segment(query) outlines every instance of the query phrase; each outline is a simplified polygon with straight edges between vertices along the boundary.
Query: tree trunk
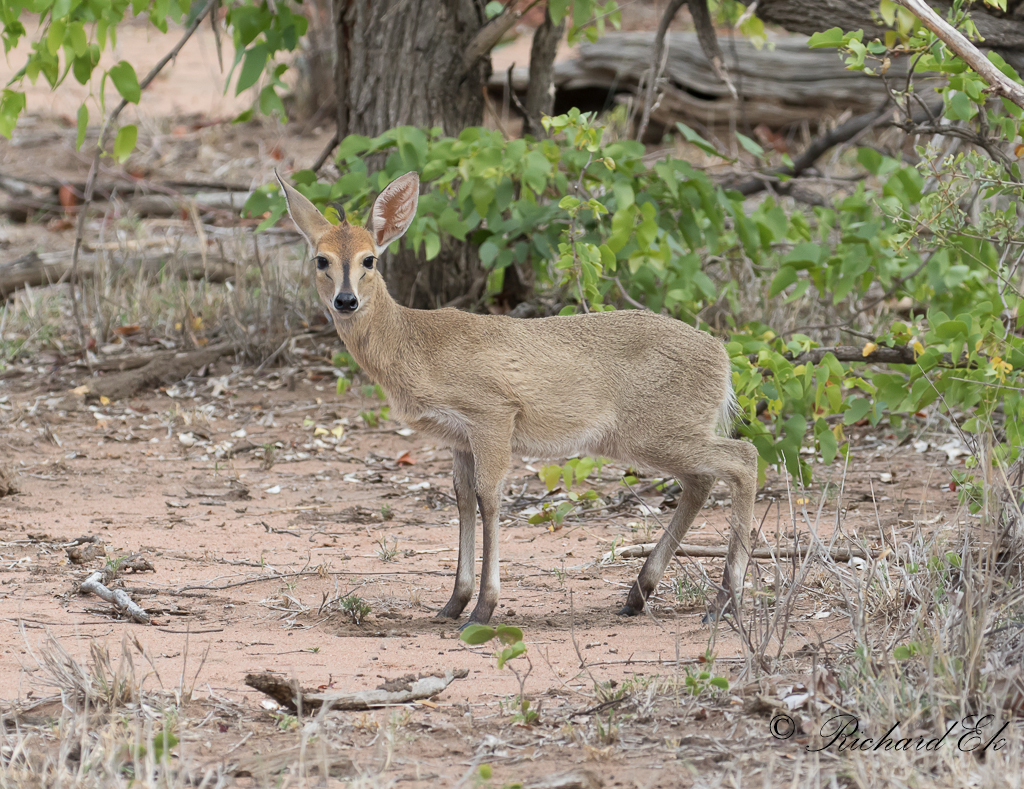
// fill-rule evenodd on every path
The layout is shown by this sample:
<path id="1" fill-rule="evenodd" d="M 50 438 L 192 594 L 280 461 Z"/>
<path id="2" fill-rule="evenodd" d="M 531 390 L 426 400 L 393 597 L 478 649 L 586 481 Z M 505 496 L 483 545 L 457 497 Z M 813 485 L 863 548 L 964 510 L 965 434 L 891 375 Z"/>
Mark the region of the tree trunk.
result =
<path id="1" fill-rule="evenodd" d="M 552 21 L 549 9 L 546 9 L 543 23 L 536 29 L 532 40 L 529 70 L 529 79 L 524 106 L 526 113 L 524 132 L 538 136 L 544 133 L 540 121 L 542 115 L 552 115 L 554 104 L 554 62 L 560 40 L 565 28 L 565 20 L 556 26 Z"/>
<path id="2" fill-rule="evenodd" d="M 878 0 L 759 0 L 756 15 L 765 22 L 808 35 L 834 27 L 839 27 L 845 31 L 864 29 L 864 42 L 884 37 L 885 28 L 877 23 Z M 1006 61 L 1020 72 L 1024 66 L 1024 3 L 1019 0 L 1009 0 L 1006 13 L 974 3 L 970 9 L 970 15 L 984 40 L 980 44 L 985 47 L 999 51 Z M 939 14 L 946 18 L 951 4 L 947 2 L 929 2 Z"/>
<path id="3" fill-rule="evenodd" d="M 483 0 L 336 0 L 338 129 L 340 140 L 351 133 L 374 137 L 396 126 L 411 125 L 427 130 L 439 126 L 446 135 L 457 135 L 463 128 L 482 123 L 484 106 L 484 87 L 491 71 L 489 55 L 466 67 L 462 59 L 467 47 L 486 20 Z M 424 308 L 435 307 L 465 295 L 482 274 L 476 247 L 447 238 L 438 257 L 426 263 L 407 250 L 384 255 L 380 266 L 393 295 L 400 304 Z"/>

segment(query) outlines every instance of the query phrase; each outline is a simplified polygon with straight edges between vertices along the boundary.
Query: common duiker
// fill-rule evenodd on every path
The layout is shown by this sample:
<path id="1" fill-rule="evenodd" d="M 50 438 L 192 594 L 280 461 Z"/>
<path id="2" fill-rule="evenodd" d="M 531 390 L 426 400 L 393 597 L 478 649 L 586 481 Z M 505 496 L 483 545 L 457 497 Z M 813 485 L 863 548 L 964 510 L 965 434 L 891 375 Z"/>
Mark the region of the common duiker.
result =
<path id="1" fill-rule="evenodd" d="M 414 171 L 396 179 L 377 196 L 366 229 L 346 222 L 332 226 L 310 201 L 280 179 L 291 217 L 312 248 L 317 291 L 332 315 L 339 336 L 363 370 L 386 390 L 394 416 L 451 448 L 460 528 L 458 561 L 454 592 L 437 617 L 457 619 L 471 600 L 474 586 L 475 517 L 478 506 L 483 524 L 483 556 L 480 591 L 470 622 L 488 623 L 499 599 L 498 523 L 501 489 L 513 454 L 561 458 L 579 453 L 605 456 L 678 478 L 682 488 L 680 503 L 666 531 L 643 566 L 619 614 L 639 615 L 682 539 L 719 477 L 731 487 L 733 518 L 723 586 L 715 603 L 715 616 L 740 599 L 748 559 L 757 474 L 756 449 L 749 443 L 716 435 L 716 428 L 730 425 L 734 403 L 729 360 L 721 342 L 677 320 L 643 311 L 620 311 L 534 319 L 472 314 L 452 309 L 422 310 L 405 308 L 393 301 L 377 268 L 378 256 L 410 227 L 418 202 L 419 177 Z"/>

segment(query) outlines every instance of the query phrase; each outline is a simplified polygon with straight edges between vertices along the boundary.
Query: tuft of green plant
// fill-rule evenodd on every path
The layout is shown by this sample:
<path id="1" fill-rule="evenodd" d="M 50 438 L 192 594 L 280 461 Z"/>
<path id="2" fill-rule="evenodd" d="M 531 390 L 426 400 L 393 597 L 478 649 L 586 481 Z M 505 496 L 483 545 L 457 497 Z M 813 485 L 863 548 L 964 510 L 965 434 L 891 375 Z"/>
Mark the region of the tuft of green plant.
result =
<path id="1" fill-rule="evenodd" d="M 372 429 L 379 427 L 382 421 L 386 421 L 389 417 L 389 406 L 384 406 L 378 409 L 372 409 L 360 411 L 359 416 L 362 419 L 366 426 Z"/>
<path id="2" fill-rule="evenodd" d="M 676 578 L 673 582 L 672 587 L 675 598 L 679 603 L 688 607 L 699 606 L 705 606 L 707 603 L 707 590 L 705 586 L 693 581 L 687 576 L 683 575 Z"/>
<path id="3" fill-rule="evenodd" d="M 355 624 L 361 624 L 362 620 L 371 613 L 371 608 L 366 602 L 356 595 L 352 594 L 344 598 L 340 601 L 340 606 L 341 610 L 350 616 Z"/>
<path id="4" fill-rule="evenodd" d="M 523 640 L 523 633 L 521 629 L 513 626 L 503 625 L 494 626 L 475 624 L 468 624 L 460 634 L 460 640 L 469 645 L 480 645 L 496 639 L 505 646 L 497 649 L 494 654 L 499 670 L 507 666 L 519 682 L 520 692 L 517 701 L 517 711 L 514 716 L 515 721 L 530 725 L 539 721 L 539 707 L 531 709 L 531 702 L 525 695 L 525 682 L 534 667 L 526 654 L 527 649 Z M 528 667 L 522 675 L 510 661 L 525 655 Z"/>
<path id="5" fill-rule="evenodd" d="M 378 547 L 376 551 L 377 555 L 382 562 L 391 562 L 395 561 L 398 554 L 398 550 L 397 545 L 398 541 L 398 537 L 392 537 L 392 543 L 388 545 L 387 536 L 382 534 L 379 538 L 377 542 Z"/>

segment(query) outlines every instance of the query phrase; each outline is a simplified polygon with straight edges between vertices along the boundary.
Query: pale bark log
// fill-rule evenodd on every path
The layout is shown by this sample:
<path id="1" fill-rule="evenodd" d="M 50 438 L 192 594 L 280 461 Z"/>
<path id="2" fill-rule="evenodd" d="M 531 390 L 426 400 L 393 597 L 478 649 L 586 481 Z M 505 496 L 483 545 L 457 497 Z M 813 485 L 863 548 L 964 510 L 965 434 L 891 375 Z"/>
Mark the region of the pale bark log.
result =
<path id="1" fill-rule="evenodd" d="M 439 694 L 456 679 L 467 677 L 467 669 L 446 670 L 443 674 L 426 674 L 416 677 L 411 675 L 387 681 L 376 689 L 351 692 L 318 692 L 300 688 L 297 683 L 269 673 L 246 675 L 245 683 L 294 711 L 311 712 L 325 705 L 335 710 L 362 710 L 430 698 Z"/>
<path id="2" fill-rule="evenodd" d="M 790 545 L 773 548 L 754 548 L 751 553 L 751 558 L 755 560 L 764 560 L 794 558 L 802 558 L 817 549 L 813 546 L 802 546 L 796 547 Z M 677 547 L 674 555 L 702 558 L 725 558 L 727 554 L 727 546 L 708 546 L 683 544 Z M 619 558 L 641 558 L 651 555 L 657 543 L 647 543 L 623 547 L 613 552 L 606 552 L 603 557 L 604 563 Z M 866 552 L 861 548 L 832 547 L 834 548 L 823 548 L 822 552 L 834 561 L 846 562 L 853 558 L 869 559 L 877 557 L 881 552 Z"/>

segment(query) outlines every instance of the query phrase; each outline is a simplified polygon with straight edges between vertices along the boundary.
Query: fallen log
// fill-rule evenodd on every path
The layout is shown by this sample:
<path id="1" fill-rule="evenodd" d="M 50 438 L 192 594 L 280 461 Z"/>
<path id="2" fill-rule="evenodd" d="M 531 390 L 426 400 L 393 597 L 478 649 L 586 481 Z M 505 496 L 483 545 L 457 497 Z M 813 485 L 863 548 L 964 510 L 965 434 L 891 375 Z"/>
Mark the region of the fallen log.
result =
<path id="1" fill-rule="evenodd" d="M 814 546 L 796 546 L 789 545 L 773 548 L 754 548 L 751 553 L 751 558 L 757 560 L 766 560 L 792 558 L 801 559 L 808 554 L 820 550 Z M 725 558 L 728 550 L 726 546 L 709 546 L 682 544 L 676 548 L 675 555 L 702 558 Z M 852 558 L 873 559 L 880 555 L 880 551 L 866 551 L 861 548 L 834 547 L 821 549 L 823 554 L 838 562 L 848 562 Z M 605 553 L 601 560 L 605 562 L 618 558 L 640 558 L 649 556 L 653 551 L 657 543 L 646 543 L 626 547 Z"/>
<path id="2" fill-rule="evenodd" d="M 184 279 L 206 279 L 211 282 L 222 282 L 237 275 L 239 268 L 235 263 L 211 251 L 204 262 L 201 252 L 176 249 L 164 241 L 145 250 L 118 245 L 97 245 L 97 254 L 84 254 L 80 257 L 79 278 L 92 278 L 100 267 L 99 252 L 107 253 L 107 266 L 122 267 L 136 275 L 140 268 L 149 276 L 154 278 L 164 273 Z M 72 258 L 71 252 L 39 253 L 32 251 L 14 260 L 0 264 L 0 300 L 7 299 L 13 292 L 27 287 L 43 287 L 66 281 L 71 272 Z"/>
<path id="3" fill-rule="evenodd" d="M 138 194 L 125 193 L 112 195 L 109 203 L 95 202 L 96 211 L 103 214 L 106 205 L 110 205 L 120 213 L 128 213 L 142 217 L 162 217 L 177 216 L 189 210 L 193 204 L 201 214 L 213 211 L 226 211 L 239 214 L 250 194 L 249 191 L 221 191 L 190 194 L 168 194 L 164 193 Z M 26 222 L 38 213 L 53 214 L 75 213 L 77 205 L 66 206 L 61 204 L 57 190 L 52 192 L 44 188 L 24 191 L 8 189 L 9 197 L 0 203 L 0 213 L 17 222 Z"/>
<path id="4" fill-rule="evenodd" d="M 112 400 L 129 398 L 144 389 L 182 380 L 191 373 L 217 361 L 220 357 L 233 353 L 235 349 L 234 343 L 223 343 L 187 352 L 170 351 L 151 355 L 145 364 L 133 369 L 127 368 L 122 372 L 111 373 L 101 377 L 87 379 L 85 395 L 89 399 L 106 397 Z"/>
<path id="5" fill-rule="evenodd" d="M 313 712 L 326 704 L 330 709 L 347 710 L 360 710 L 430 698 L 439 694 L 456 679 L 465 678 L 468 674 L 468 669 L 456 669 L 438 673 L 405 676 L 387 681 L 375 689 L 352 692 L 323 692 L 300 688 L 296 681 L 289 681 L 271 673 L 247 674 L 245 684 L 263 693 L 294 712 Z"/>
<path id="6" fill-rule="evenodd" d="M 719 77 L 705 55 L 695 33 L 673 32 L 666 37 L 668 56 L 659 86 L 660 102 L 651 111 L 651 120 L 670 127 L 675 121 L 705 125 L 736 123 L 752 127 L 763 124 L 775 129 L 804 121 L 819 122 L 824 112 L 837 113 L 848 108 L 859 114 L 878 107 L 888 98 L 883 82 L 875 77 L 848 69 L 832 49 L 808 50 L 806 37 L 795 35 L 776 39 L 774 48 L 758 49 L 745 39 L 735 38 L 725 48 L 726 67 L 739 96 L 734 98 L 727 83 Z M 588 93 L 603 93 L 596 106 L 582 109 L 601 109 L 612 95 L 619 101 L 643 102 L 642 84 L 650 70 L 655 31 L 639 32 L 610 32 L 596 42 L 581 44 L 578 57 L 555 64 L 556 106 L 563 106 Z M 521 68 L 512 71 L 512 84 L 517 93 L 526 93 L 529 70 Z M 906 74 L 907 63 L 896 60 L 886 74 L 895 79 Z M 493 91 L 503 89 L 505 74 L 492 76 L 489 86 Z"/>

